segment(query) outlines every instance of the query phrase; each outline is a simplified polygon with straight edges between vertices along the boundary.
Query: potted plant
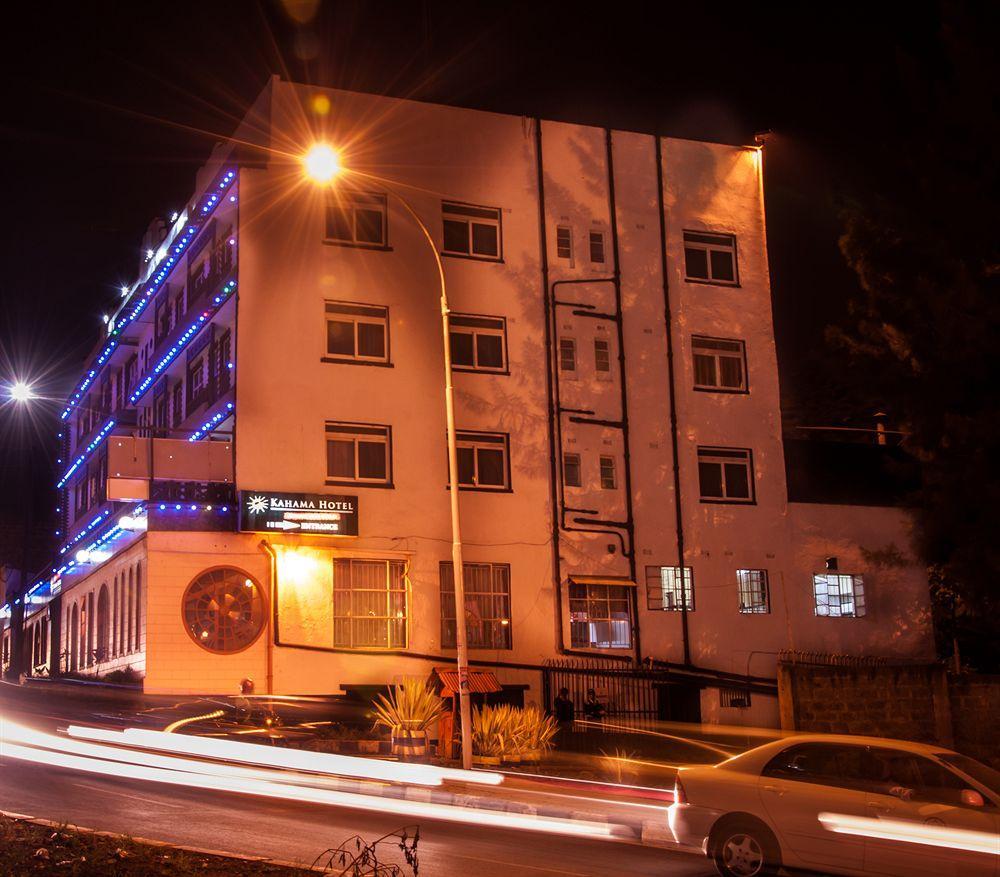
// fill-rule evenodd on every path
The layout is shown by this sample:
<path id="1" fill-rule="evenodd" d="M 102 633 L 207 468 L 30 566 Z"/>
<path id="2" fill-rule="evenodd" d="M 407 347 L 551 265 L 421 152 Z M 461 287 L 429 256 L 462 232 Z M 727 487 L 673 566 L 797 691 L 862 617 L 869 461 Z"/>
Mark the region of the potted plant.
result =
<path id="1" fill-rule="evenodd" d="M 425 679 L 405 678 L 402 683 L 393 687 L 388 697 L 378 694 L 374 703 L 375 724 L 388 729 L 391 735 L 391 752 L 405 760 L 414 757 L 424 757 L 427 752 L 427 728 L 442 715 L 444 708 L 442 700 L 428 685 Z"/>
<path id="2" fill-rule="evenodd" d="M 558 731 L 558 726 L 553 716 L 545 714 L 537 705 L 531 704 L 524 709 L 521 717 L 523 744 L 522 757 L 523 761 L 536 763 L 540 761 L 545 750 L 552 748 L 552 741 Z"/>
<path id="3" fill-rule="evenodd" d="M 474 764 L 489 766 L 499 766 L 505 745 L 505 734 L 504 717 L 500 708 L 486 705 L 473 710 L 471 731 L 473 750 L 472 760 Z"/>

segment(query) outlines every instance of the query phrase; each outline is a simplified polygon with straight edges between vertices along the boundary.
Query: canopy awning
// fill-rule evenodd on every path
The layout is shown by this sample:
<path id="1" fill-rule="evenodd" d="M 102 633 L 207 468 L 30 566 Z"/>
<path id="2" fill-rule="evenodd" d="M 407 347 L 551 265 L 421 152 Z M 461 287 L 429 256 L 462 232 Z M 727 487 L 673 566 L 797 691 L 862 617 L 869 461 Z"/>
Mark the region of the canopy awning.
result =
<path id="1" fill-rule="evenodd" d="M 604 576 L 598 575 L 570 575 L 568 580 L 572 583 L 583 584 L 600 584 L 633 587 L 636 587 L 636 583 L 627 577 Z"/>
<path id="2" fill-rule="evenodd" d="M 493 671 L 487 670 L 474 670 L 470 669 L 468 673 L 469 689 L 471 693 L 478 694 L 496 693 L 502 691 L 502 687 L 498 681 Z M 441 697 L 451 697 L 459 693 L 459 677 L 457 669 L 435 667 L 432 672 L 432 679 L 441 684 Z"/>

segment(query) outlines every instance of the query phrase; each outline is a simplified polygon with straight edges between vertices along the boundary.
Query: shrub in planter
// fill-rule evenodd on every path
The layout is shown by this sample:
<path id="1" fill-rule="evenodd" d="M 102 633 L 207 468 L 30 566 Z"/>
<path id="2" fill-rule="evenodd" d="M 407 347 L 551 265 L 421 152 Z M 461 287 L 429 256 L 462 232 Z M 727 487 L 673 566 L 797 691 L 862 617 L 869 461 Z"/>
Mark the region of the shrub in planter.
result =
<path id="1" fill-rule="evenodd" d="M 389 697 L 378 695 L 373 708 L 376 726 L 388 729 L 391 734 L 393 753 L 404 759 L 427 755 L 427 728 L 438 719 L 444 710 L 444 703 L 429 686 L 425 679 L 407 678 L 391 689 Z"/>
<path id="2" fill-rule="evenodd" d="M 545 714 L 537 705 L 531 704 L 521 712 L 521 731 L 522 749 L 521 756 L 523 761 L 540 762 L 543 752 L 553 747 L 552 741 L 558 730 L 558 726 L 553 716 Z"/>

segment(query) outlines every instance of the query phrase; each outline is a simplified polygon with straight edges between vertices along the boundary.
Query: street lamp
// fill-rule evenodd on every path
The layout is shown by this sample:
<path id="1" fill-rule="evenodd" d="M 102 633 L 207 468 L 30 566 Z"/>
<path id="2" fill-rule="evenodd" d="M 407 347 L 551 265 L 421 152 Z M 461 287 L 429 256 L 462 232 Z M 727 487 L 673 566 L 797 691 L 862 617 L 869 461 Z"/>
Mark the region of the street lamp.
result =
<path id="1" fill-rule="evenodd" d="M 13 401 L 20 403 L 24 403 L 29 401 L 35 397 L 34 391 L 31 385 L 23 381 L 17 381 L 10 387 L 10 396 Z"/>
<path id="2" fill-rule="evenodd" d="M 444 357 L 450 509 L 453 544 L 452 555 L 454 578 L 457 661 L 463 768 L 472 769 L 471 714 L 467 631 L 465 609 L 463 553 L 460 520 L 457 445 L 453 380 L 450 344 L 449 317 L 450 311 L 442 261 L 432 234 L 407 199 L 385 180 L 379 179 L 381 183 L 391 190 L 421 231 L 435 261 L 439 277 Z M 308 178 L 317 184 L 328 185 L 348 170 L 341 163 L 339 153 L 327 143 L 315 143 L 302 157 L 303 168 Z"/>

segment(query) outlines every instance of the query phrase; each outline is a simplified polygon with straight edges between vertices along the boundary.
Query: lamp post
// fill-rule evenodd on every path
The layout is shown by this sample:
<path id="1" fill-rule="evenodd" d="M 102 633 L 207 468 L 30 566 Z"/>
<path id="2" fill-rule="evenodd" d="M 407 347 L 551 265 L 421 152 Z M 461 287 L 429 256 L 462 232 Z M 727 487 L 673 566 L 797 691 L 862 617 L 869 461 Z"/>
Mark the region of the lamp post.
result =
<path id="1" fill-rule="evenodd" d="M 11 650 L 7 675 L 9 679 L 18 680 L 23 668 L 24 653 L 23 636 L 23 627 L 29 579 L 28 574 L 29 542 L 32 523 L 32 503 L 28 495 L 30 484 L 29 470 L 30 450 L 24 448 L 24 464 L 20 466 L 19 485 L 23 510 L 22 515 L 23 534 L 19 589 L 19 593 L 10 595 L 11 609 L 10 621 L 11 627 Z M 33 386 L 22 380 L 17 380 L 8 387 L 8 395 L 11 402 L 19 409 L 25 408 L 36 396 Z M 27 412 L 17 410 L 18 415 L 23 415 Z"/>
<path id="2" fill-rule="evenodd" d="M 455 604 L 456 642 L 463 769 L 472 768 L 471 718 L 468 648 L 465 606 L 463 554 L 460 519 L 457 446 L 452 363 L 450 347 L 449 316 L 450 312 L 443 264 L 432 234 L 407 199 L 385 180 L 378 180 L 391 190 L 420 230 L 434 259 L 439 278 L 445 377 L 445 395 L 453 572 Z M 302 158 L 303 166 L 308 177 L 316 183 L 328 185 L 345 172 L 338 153 L 328 144 L 319 143 L 313 146 Z"/>

